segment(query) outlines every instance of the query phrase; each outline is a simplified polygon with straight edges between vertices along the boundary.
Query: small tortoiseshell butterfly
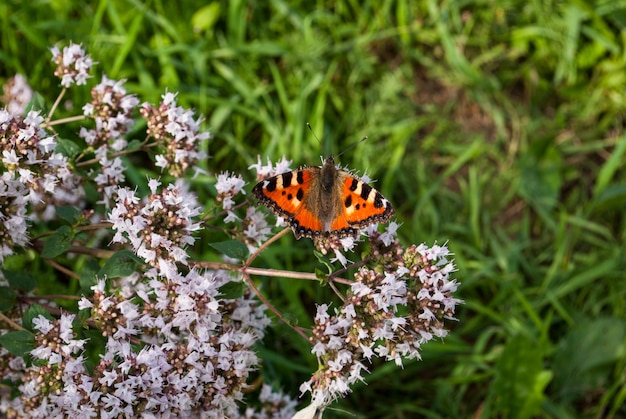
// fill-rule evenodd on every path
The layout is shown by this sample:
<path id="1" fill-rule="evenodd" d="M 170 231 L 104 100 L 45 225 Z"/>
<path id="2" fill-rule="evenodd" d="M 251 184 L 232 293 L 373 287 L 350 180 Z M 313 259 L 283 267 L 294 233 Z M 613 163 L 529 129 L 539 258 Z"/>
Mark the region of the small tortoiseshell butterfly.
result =
<path id="1" fill-rule="evenodd" d="M 292 228 L 296 238 L 325 236 L 336 237 L 358 236 L 359 230 L 377 222 L 385 222 L 395 213 L 392 205 L 375 189 L 351 173 L 336 168 L 334 159 L 331 154 L 321 167 L 307 166 L 272 177 L 258 183 L 252 190 L 259 201 L 267 206 L 277 215 L 283 217 Z"/>

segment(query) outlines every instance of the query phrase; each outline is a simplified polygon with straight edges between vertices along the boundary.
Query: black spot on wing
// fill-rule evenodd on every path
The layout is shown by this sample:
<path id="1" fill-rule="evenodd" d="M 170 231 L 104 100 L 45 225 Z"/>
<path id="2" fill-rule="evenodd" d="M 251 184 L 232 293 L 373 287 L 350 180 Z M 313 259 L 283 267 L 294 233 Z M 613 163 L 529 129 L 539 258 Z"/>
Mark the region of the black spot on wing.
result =
<path id="1" fill-rule="evenodd" d="M 380 208 L 384 206 L 384 200 L 383 196 L 379 193 L 377 192 L 375 197 L 374 204 L 375 208 Z"/>
<path id="2" fill-rule="evenodd" d="M 291 184 L 293 176 L 293 172 L 287 172 L 283 174 L 282 175 L 282 184 L 283 188 L 287 187 Z"/>
<path id="3" fill-rule="evenodd" d="M 357 189 L 359 182 L 356 178 L 352 178 L 352 182 L 349 188 L 351 191 L 355 191 Z"/>
<path id="4" fill-rule="evenodd" d="M 271 178 L 266 181 L 267 183 L 265 187 L 269 192 L 273 192 L 276 188 L 277 184 L 277 179 L 278 178 L 274 177 L 272 178 Z M 259 186 L 261 184 L 260 182 Z"/>
<path id="5" fill-rule="evenodd" d="M 371 191 L 373 188 L 367 184 L 363 182 L 361 186 L 361 197 L 365 200 L 367 200 Z"/>

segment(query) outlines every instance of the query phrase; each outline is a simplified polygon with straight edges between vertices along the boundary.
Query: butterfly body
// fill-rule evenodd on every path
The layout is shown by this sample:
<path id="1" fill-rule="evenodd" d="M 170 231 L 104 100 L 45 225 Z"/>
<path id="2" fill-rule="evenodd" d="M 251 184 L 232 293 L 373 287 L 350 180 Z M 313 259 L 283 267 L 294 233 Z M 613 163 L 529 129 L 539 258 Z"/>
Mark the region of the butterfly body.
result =
<path id="1" fill-rule="evenodd" d="M 260 182 L 252 190 L 257 198 L 277 215 L 283 217 L 292 228 L 296 237 L 314 237 L 322 235 L 337 237 L 358 236 L 359 230 L 371 224 L 387 221 L 394 213 L 393 207 L 380 193 L 366 183 L 349 172 L 335 168 L 334 156 L 330 155 L 321 167 L 304 167 L 269 178 Z"/>

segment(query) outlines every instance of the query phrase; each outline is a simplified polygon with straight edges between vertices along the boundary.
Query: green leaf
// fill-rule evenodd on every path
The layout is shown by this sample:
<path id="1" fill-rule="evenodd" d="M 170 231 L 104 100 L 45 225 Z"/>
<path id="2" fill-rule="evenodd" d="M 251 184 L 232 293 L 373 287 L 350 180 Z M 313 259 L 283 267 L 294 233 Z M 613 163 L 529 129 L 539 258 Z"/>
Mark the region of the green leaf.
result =
<path id="1" fill-rule="evenodd" d="M 46 310 L 41 306 L 37 304 L 33 304 L 25 311 L 22 317 L 22 325 L 27 329 L 33 331 L 33 322 L 32 324 L 33 319 L 41 315 L 50 320 L 54 320 L 53 316 Z"/>
<path id="2" fill-rule="evenodd" d="M 0 344 L 11 353 L 16 356 L 24 357 L 27 354 L 34 349 L 35 341 L 34 335 L 27 331 L 13 331 L 3 334 L 0 338 Z"/>
<path id="3" fill-rule="evenodd" d="M 330 262 L 328 256 L 319 251 L 320 250 L 315 249 L 313 253 L 319 263 L 325 266 L 327 270 L 327 275 L 333 274 L 334 268 Z M 316 276 L 319 278 L 317 279 L 321 278 L 316 271 Z"/>
<path id="4" fill-rule="evenodd" d="M 613 183 L 606 186 L 598 196 L 593 199 L 592 209 L 595 211 L 602 211 L 617 210 L 621 209 L 626 201 L 626 183 Z"/>
<path id="5" fill-rule="evenodd" d="M 214 25 L 218 19 L 220 15 L 220 4 L 217 2 L 213 2 L 197 10 L 192 16 L 191 21 L 194 32 L 203 32 L 211 29 Z"/>
<path id="6" fill-rule="evenodd" d="M 597 177 L 593 193 L 594 199 L 598 199 L 604 191 L 610 184 L 611 180 L 615 177 L 616 173 L 623 168 L 623 157 L 626 152 L 626 136 L 622 136 L 618 141 L 612 153 L 602 167 Z"/>
<path id="7" fill-rule="evenodd" d="M 78 154 L 82 151 L 80 147 L 73 142 L 73 141 L 60 138 L 56 138 L 57 145 L 55 151 L 71 159 L 75 158 Z"/>
<path id="8" fill-rule="evenodd" d="M 26 107 L 24 115 L 27 115 L 31 110 L 35 110 L 36 111 L 45 109 L 46 106 L 44 97 L 38 92 L 35 92 L 31 100 Z"/>
<path id="9" fill-rule="evenodd" d="M 295 327 L 299 325 L 299 318 L 295 314 L 288 312 L 284 313 L 283 312 L 283 317 L 287 324 L 293 327 Z"/>
<path id="10" fill-rule="evenodd" d="M 614 379 L 612 375 L 616 364 L 622 361 L 626 350 L 625 338 L 626 334 L 626 327 L 622 318 L 615 318 L 607 317 L 596 319 L 579 319 L 561 341 L 556 349 L 553 357 L 554 363 L 555 378 L 553 387 L 557 393 L 569 401 L 574 400 L 578 397 L 583 397 L 596 389 L 607 385 Z"/>
<path id="11" fill-rule="evenodd" d="M 533 205 L 539 211 L 550 211 L 557 204 L 559 193 L 563 180 L 560 172 L 561 162 L 560 156 L 556 150 L 552 149 L 547 149 L 544 154 L 538 155 L 540 153 L 528 153 L 521 158 L 519 163 L 520 175 L 519 193 L 525 200 Z"/>
<path id="12" fill-rule="evenodd" d="M 230 240 L 228 241 L 219 242 L 213 243 L 209 243 L 209 245 L 227 256 L 239 260 L 243 260 L 249 255 L 248 249 L 244 244 L 238 241 L 234 240 Z"/>
<path id="13" fill-rule="evenodd" d="M 241 281 L 232 281 L 222 285 L 219 289 L 220 297 L 224 299 L 235 299 L 239 298 L 243 296 L 246 289 L 247 288 L 245 283 Z"/>
<path id="14" fill-rule="evenodd" d="M 329 274 L 324 272 L 320 269 L 319 268 L 315 268 L 314 272 L 316 277 L 318 281 L 320 286 L 326 286 L 328 283 Z"/>
<path id="15" fill-rule="evenodd" d="M 496 365 L 496 376 L 492 388 L 495 394 L 495 409 L 502 417 L 523 419 L 534 417 L 540 413 L 541 405 L 544 399 L 544 390 L 551 378 L 550 372 L 543 370 L 542 351 L 536 342 L 522 335 L 518 335 L 512 338 L 507 344 Z"/>
<path id="16" fill-rule="evenodd" d="M 37 285 L 36 279 L 32 275 L 22 272 L 11 271 L 7 270 L 3 270 L 4 277 L 6 278 L 10 286 L 17 289 L 21 291 L 27 292 L 31 291 L 35 289 Z"/>
<path id="17" fill-rule="evenodd" d="M 79 221 L 82 216 L 82 214 L 80 210 L 72 206 L 59 206 L 55 208 L 57 216 L 71 225 L 75 224 Z"/>
<path id="18" fill-rule="evenodd" d="M 98 279 L 97 275 L 101 269 L 99 264 L 94 260 L 89 260 L 85 267 L 81 270 L 79 280 L 80 287 L 83 294 L 92 296 L 93 292 L 90 288 L 96 285 Z"/>
<path id="19" fill-rule="evenodd" d="M 0 311 L 6 311 L 14 307 L 16 301 L 17 295 L 13 288 L 4 286 L 0 286 Z"/>
<path id="20" fill-rule="evenodd" d="M 137 139 L 132 139 L 125 148 L 125 151 L 134 151 L 140 149 L 143 143 L 143 142 Z"/>
<path id="21" fill-rule="evenodd" d="M 128 250 L 123 250 L 115 253 L 112 257 L 108 259 L 98 273 L 98 277 L 116 278 L 128 276 L 135 272 L 137 268 L 143 265 L 144 261 Z"/>
<path id="22" fill-rule="evenodd" d="M 74 236 L 72 229 L 68 226 L 62 226 L 51 235 L 45 243 L 40 257 L 47 258 L 53 258 L 65 252 L 70 249 Z"/>

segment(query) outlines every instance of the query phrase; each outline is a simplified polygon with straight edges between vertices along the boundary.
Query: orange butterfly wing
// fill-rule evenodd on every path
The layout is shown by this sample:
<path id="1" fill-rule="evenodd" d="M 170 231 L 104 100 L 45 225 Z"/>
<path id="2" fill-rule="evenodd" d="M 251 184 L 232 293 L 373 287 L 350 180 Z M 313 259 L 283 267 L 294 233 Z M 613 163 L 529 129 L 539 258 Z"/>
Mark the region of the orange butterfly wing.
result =
<path id="1" fill-rule="evenodd" d="M 268 206 L 275 214 L 284 218 L 294 228 L 294 232 L 297 238 L 304 235 L 311 237 L 315 234 L 320 234 L 323 228 L 322 223 L 305 205 L 305 196 L 310 190 L 313 178 L 319 175 L 320 167 L 307 167 L 272 177 L 260 182 L 253 188 L 253 192 L 261 202 Z"/>
<path id="2" fill-rule="evenodd" d="M 390 203 L 375 189 L 363 181 L 342 170 L 340 179 L 342 179 L 342 211 L 333 221 L 331 226 L 333 230 L 359 229 L 378 222 L 385 222 L 394 214 L 394 210 Z"/>

